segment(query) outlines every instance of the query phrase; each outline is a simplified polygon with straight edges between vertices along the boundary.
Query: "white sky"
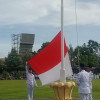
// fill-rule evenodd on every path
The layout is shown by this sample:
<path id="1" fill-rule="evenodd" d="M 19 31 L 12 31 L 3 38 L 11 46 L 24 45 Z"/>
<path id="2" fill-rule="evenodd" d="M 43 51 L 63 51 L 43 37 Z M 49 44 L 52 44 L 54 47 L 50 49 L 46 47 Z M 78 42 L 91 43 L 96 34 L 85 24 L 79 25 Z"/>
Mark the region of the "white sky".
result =
<path id="1" fill-rule="evenodd" d="M 34 33 L 35 35 L 35 42 L 33 48 L 33 50 L 38 50 L 43 42 L 50 41 L 54 38 L 54 37 L 60 30 L 61 16 L 61 12 L 60 8 L 61 4 L 61 0 L 0 0 L 0 58 L 3 57 L 7 56 L 11 49 L 12 44 L 11 43 L 11 34 L 30 33 Z M 91 39 L 94 40 L 100 43 L 100 27 L 100 0 L 76 0 L 76 4 L 77 20 L 79 39 L 79 45 L 83 45 L 81 44 L 86 43 Z M 73 47 L 77 46 L 77 40 L 76 25 L 75 6 L 75 0 L 64 0 L 64 31 L 67 45 L 69 45 L 71 43 Z"/>

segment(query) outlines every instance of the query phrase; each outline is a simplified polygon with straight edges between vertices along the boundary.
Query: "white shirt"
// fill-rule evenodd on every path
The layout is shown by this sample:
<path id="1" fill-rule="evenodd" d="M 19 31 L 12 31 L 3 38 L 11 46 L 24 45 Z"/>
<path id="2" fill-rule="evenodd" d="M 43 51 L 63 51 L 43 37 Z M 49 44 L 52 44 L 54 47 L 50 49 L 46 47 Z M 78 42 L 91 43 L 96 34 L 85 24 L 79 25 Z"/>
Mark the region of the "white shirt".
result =
<path id="1" fill-rule="evenodd" d="M 26 83 L 33 86 L 34 83 L 35 85 L 36 87 L 37 85 L 37 83 L 36 83 L 34 75 L 28 72 L 28 69 L 26 65 L 26 76 L 27 80 Z"/>
<path id="2" fill-rule="evenodd" d="M 82 70 L 82 71 L 78 73 L 76 80 L 76 82 L 79 88 L 79 93 L 83 93 L 86 94 L 90 93 L 90 89 L 89 84 L 90 80 L 89 79 L 89 73 L 84 70 Z"/>

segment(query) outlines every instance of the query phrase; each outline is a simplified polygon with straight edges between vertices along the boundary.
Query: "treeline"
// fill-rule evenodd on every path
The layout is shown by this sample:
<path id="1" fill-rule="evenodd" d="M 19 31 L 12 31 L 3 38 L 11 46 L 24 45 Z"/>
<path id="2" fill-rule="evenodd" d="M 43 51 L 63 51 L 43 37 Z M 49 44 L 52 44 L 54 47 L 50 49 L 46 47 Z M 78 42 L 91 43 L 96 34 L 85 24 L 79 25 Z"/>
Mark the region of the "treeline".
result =
<path id="1" fill-rule="evenodd" d="M 89 40 L 88 43 L 84 43 L 82 46 L 78 46 L 74 49 L 70 44 L 68 50 L 70 58 L 71 64 L 73 66 L 77 66 L 79 62 L 80 63 L 84 63 L 86 65 L 91 65 L 93 67 L 100 67 L 100 44 L 98 42 L 91 40 Z"/>
<path id="2" fill-rule="evenodd" d="M 71 45 L 68 46 L 68 51 L 70 59 L 70 60 L 72 67 L 78 67 L 79 63 L 84 63 L 86 65 L 90 65 L 94 67 L 100 67 L 100 44 L 98 42 L 91 40 L 89 40 L 88 43 L 84 43 L 82 46 L 78 46 L 75 48 L 71 47 L 73 46 Z M 41 48 L 37 51 L 35 51 L 31 53 L 26 52 L 26 54 L 22 57 L 20 57 L 20 56 L 17 52 L 15 48 L 12 48 L 11 52 L 8 55 L 5 59 L 5 61 L 0 60 L 0 73 L 2 73 L 5 78 L 8 74 L 9 77 L 8 73 L 10 73 L 14 74 L 16 78 L 21 78 L 20 76 L 23 74 L 21 73 L 22 71 L 24 75 L 25 67 L 25 62 L 29 60 L 32 57 L 42 50 L 46 45 L 48 45 L 49 42 L 46 42 L 42 44 Z M 53 55 L 53 52 L 52 53 Z M 14 72 L 16 73 L 13 73 Z"/>

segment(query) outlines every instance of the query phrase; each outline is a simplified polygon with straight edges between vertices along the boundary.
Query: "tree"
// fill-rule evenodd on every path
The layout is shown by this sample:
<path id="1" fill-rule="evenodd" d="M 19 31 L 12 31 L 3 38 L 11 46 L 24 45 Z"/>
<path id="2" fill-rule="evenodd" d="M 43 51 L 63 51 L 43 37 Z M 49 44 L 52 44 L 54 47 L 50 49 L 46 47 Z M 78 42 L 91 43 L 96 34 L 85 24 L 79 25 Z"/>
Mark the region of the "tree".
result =
<path id="1" fill-rule="evenodd" d="M 79 48 L 77 47 L 74 52 L 75 54 L 73 55 L 78 54 L 78 48 L 79 50 L 79 62 L 86 64 L 84 65 L 89 65 L 89 64 L 96 67 L 99 66 L 100 66 L 99 61 L 100 63 L 99 55 L 98 57 L 99 52 L 99 48 L 100 48 L 98 43 L 96 41 L 90 40 L 89 39 L 87 46 L 85 43 L 81 46 Z"/>
<path id="2" fill-rule="evenodd" d="M 100 47 L 99 43 L 95 42 L 97 41 L 89 40 L 88 43 L 87 47 L 89 48 L 89 52 L 92 54 L 97 55 L 99 53 Z"/>
<path id="3" fill-rule="evenodd" d="M 39 52 L 49 44 L 49 42 L 44 42 L 46 43 L 43 43 L 41 47 L 37 52 L 38 53 Z"/>
<path id="4" fill-rule="evenodd" d="M 69 45 L 69 51 L 68 49 L 69 53 L 72 66 L 78 66 L 80 62 L 81 63 L 84 63 L 86 65 L 91 65 L 95 67 L 96 67 L 100 66 L 100 44 L 95 41 L 91 40 L 89 40 L 87 44 L 85 43 L 81 46 L 77 46 L 74 50 L 72 46 L 73 45 Z"/>
<path id="5" fill-rule="evenodd" d="M 4 72 L 3 71 L 3 70 L 7 70 L 5 63 L 5 61 L 0 60 L 0 73 Z"/>
<path id="6" fill-rule="evenodd" d="M 27 61 L 33 57 L 34 55 L 34 53 L 26 52 L 24 56 L 22 57 L 23 63 L 24 67 L 26 62 Z"/>
<path id="7" fill-rule="evenodd" d="M 71 62 L 71 65 L 74 66 L 74 50 L 71 44 L 70 44 L 68 48 L 69 57 Z"/>
<path id="8" fill-rule="evenodd" d="M 89 52 L 89 57 L 88 55 L 89 60 L 88 58 L 90 64 L 92 64 L 94 66 L 100 66 L 99 61 L 100 61 L 99 56 L 100 48 L 100 44 L 95 41 L 91 40 L 89 40 L 88 43 L 87 47 Z"/>
<path id="9" fill-rule="evenodd" d="M 12 48 L 11 52 L 9 53 L 7 59 L 6 57 L 6 61 L 7 71 L 11 72 L 12 71 L 16 71 L 21 70 L 22 66 L 22 60 L 20 56 L 18 54 L 15 48 Z"/>

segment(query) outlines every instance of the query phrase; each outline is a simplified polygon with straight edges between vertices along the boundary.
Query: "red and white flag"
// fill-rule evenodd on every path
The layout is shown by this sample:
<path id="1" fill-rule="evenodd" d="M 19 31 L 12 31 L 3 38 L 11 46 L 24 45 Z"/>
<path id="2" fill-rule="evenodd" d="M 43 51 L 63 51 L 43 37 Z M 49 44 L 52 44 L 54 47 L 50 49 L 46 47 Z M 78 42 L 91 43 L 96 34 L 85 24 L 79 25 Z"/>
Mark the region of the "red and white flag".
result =
<path id="1" fill-rule="evenodd" d="M 39 77 L 42 83 L 42 85 L 45 85 L 55 81 L 60 80 L 60 76 L 61 62 L 61 32 L 59 32 L 53 40 L 42 50 L 36 55 L 28 61 L 28 63 Z M 64 64 L 66 72 L 66 76 L 69 77 L 72 75 L 72 69 L 71 67 L 69 58 L 68 53 L 67 47 L 65 41 L 64 42 Z"/>

